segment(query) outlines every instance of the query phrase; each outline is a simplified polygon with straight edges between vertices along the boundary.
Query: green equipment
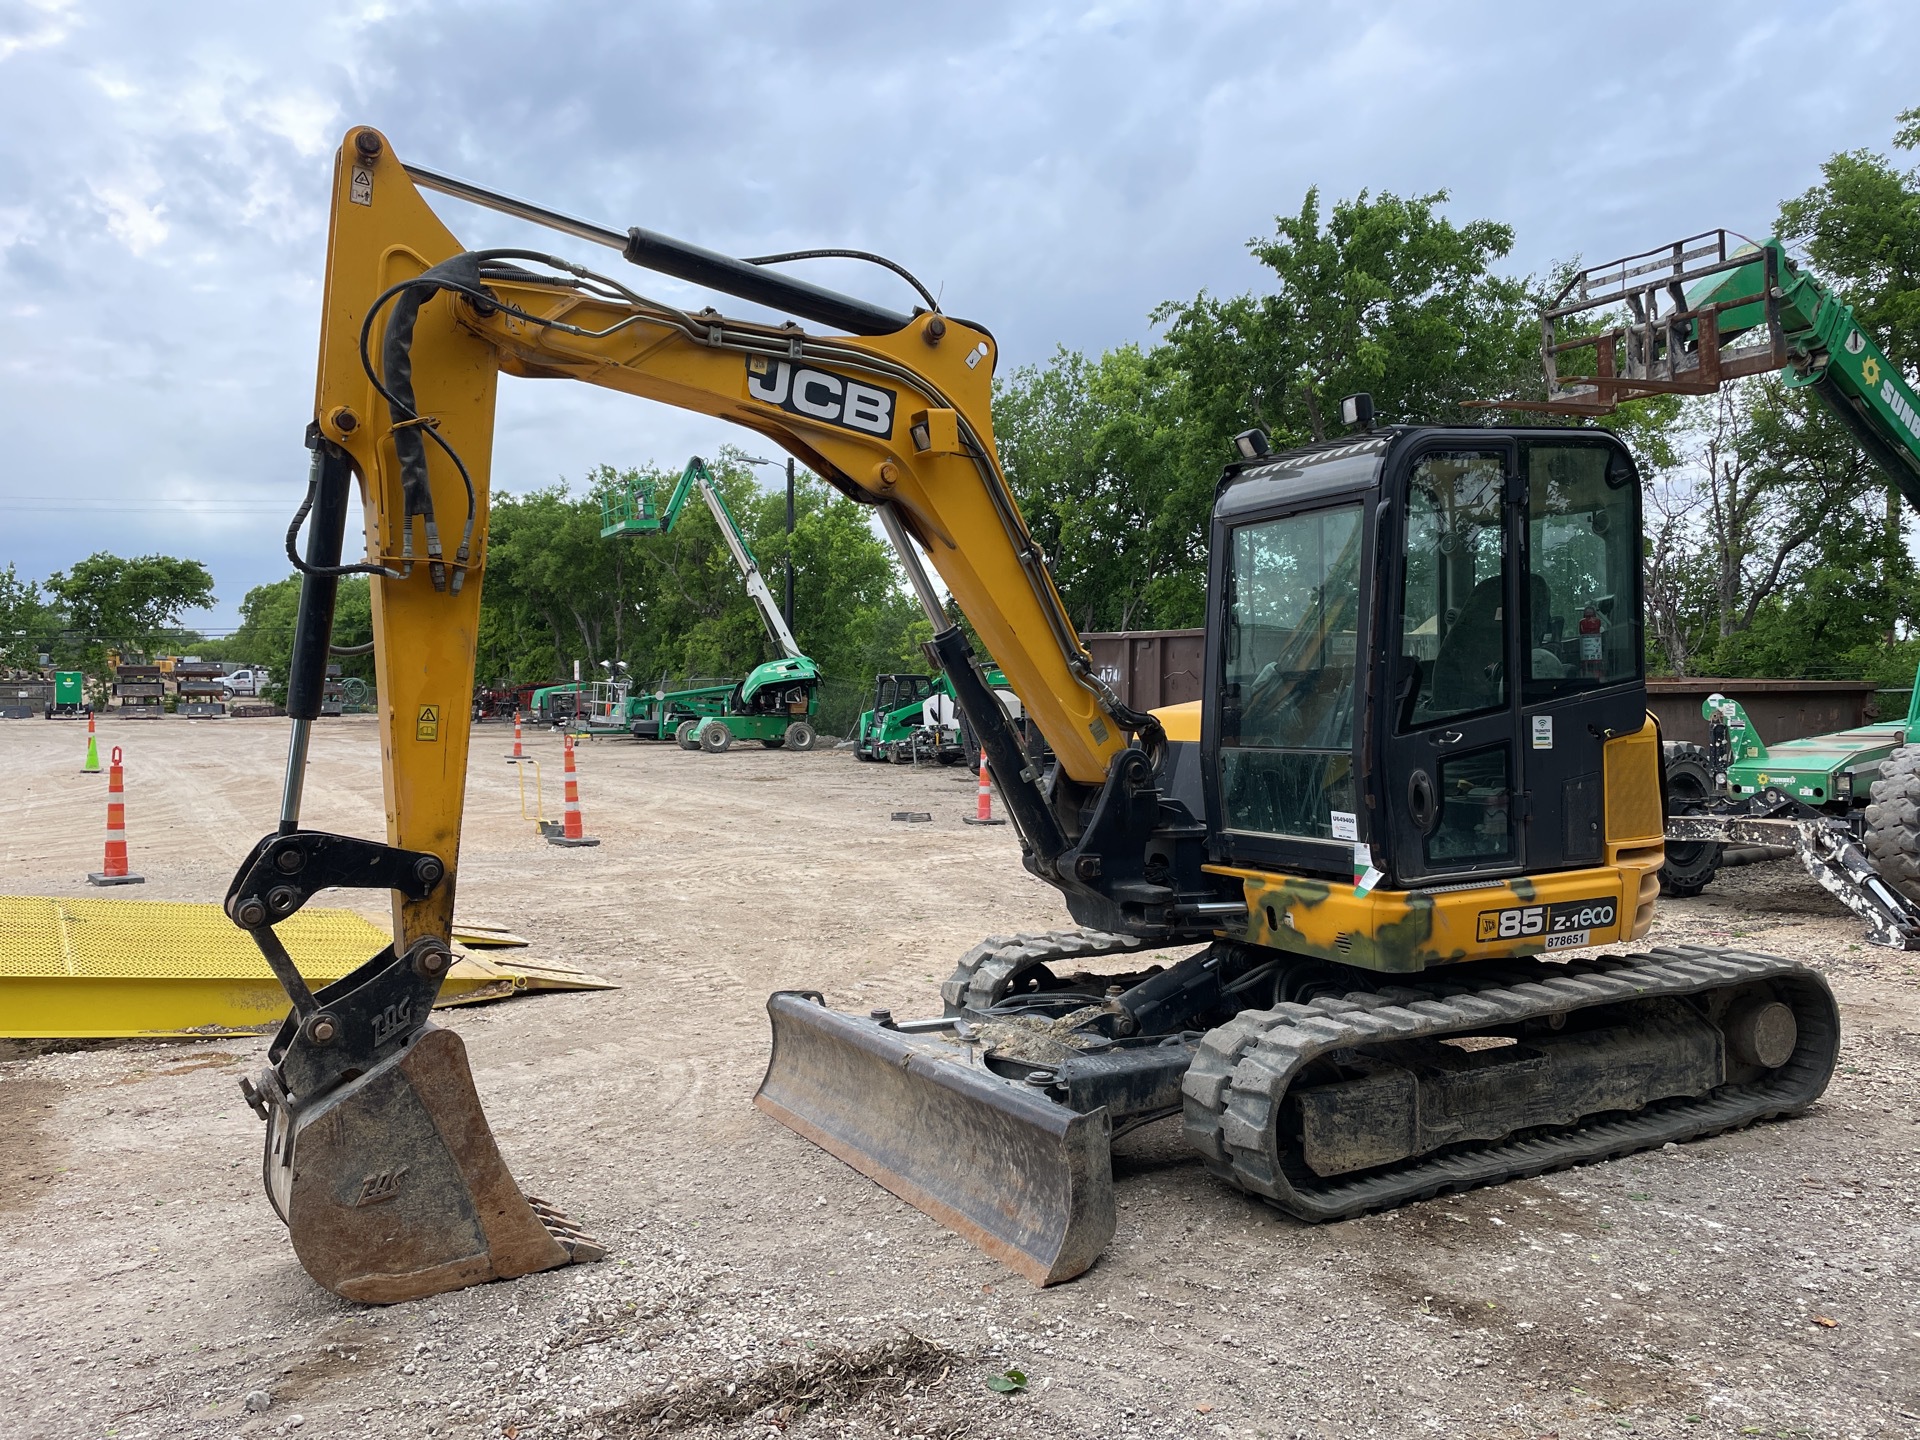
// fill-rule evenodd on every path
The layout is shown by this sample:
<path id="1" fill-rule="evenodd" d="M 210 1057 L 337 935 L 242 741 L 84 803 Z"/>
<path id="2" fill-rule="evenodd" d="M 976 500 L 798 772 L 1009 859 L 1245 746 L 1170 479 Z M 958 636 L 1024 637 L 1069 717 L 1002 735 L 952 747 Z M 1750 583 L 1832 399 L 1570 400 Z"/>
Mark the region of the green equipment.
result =
<path id="1" fill-rule="evenodd" d="M 855 730 L 855 755 L 861 761 L 890 761 L 903 764 L 930 761 L 952 766 L 965 757 L 946 676 L 904 673 L 883 673 L 876 676 L 872 705 L 861 713 Z"/>
<path id="2" fill-rule="evenodd" d="M 683 748 L 722 753 L 737 740 L 759 740 L 765 747 L 810 750 L 816 741 L 811 720 L 816 711 L 820 676 L 817 664 L 800 650 L 763 577 L 742 530 L 713 480 L 703 458 L 691 457 L 662 511 L 655 511 L 651 483 L 640 477 L 602 493 L 602 538 L 672 532 L 690 495 L 697 489 L 705 501 L 769 633 L 783 656 L 758 665 L 740 682 L 631 697 L 624 712 L 625 726 L 637 739 L 676 739 Z"/>
<path id="3" fill-rule="evenodd" d="M 621 732 L 627 728 L 633 702 L 631 681 L 625 676 L 626 664 L 602 661 L 601 665 L 611 673 L 612 679 L 569 682 L 536 688 L 532 693 L 531 706 L 534 722 L 585 734 Z"/>
<path id="4" fill-rule="evenodd" d="M 1812 806 L 1864 806 L 1871 800 L 1871 785 L 1884 761 L 1901 747 L 1920 739 L 1920 718 L 1914 711 L 1920 704 L 1920 689 L 1916 689 L 1906 717 L 1844 731 L 1767 745 L 1738 701 L 1715 694 L 1702 703 L 1702 713 L 1715 737 L 1714 750 L 1727 756 L 1725 789 L 1730 796 L 1759 797 L 1772 790 Z"/>
<path id="5" fill-rule="evenodd" d="M 872 705 L 861 713 L 855 732 L 854 753 L 859 760 L 953 765 L 968 759 L 970 749 L 946 676 L 903 673 L 877 674 Z M 1016 722 L 1021 716 L 1020 703 L 998 666 L 983 667 L 983 678 Z"/>
<path id="6" fill-rule="evenodd" d="M 91 711 L 84 698 L 84 673 L 77 671 L 56 671 L 54 677 L 53 696 L 46 709 L 46 718 L 82 718 Z"/>
<path id="7" fill-rule="evenodd" d="M 1664 394 L 1707 394 L 1738 377 L 1782 371 L 1786 386 L 1810 389 L 1836 415 L 1909 503 L 1920 510 L 1920 398 L 1838 295 L 1791 259 L 1777 237 L 1754 244 L 1717 229 L 1575 274 L 1542 315 L 1547 399 L 1497 402 L 1498 407 L 1600 417 L 1625 400 Z M 1872 943 L 1920 950 L 1920 689 L 1904 719 L 1767 746 L 1738 703 L 1716 694 L 1704 703 L 1712 745 L 1669 743 L 1664 748 L 1668 818 L 1662 890 L 1672 895 L 1697 895 L 1722 867 L 1795 853 L 1821 884 L 1865 920 Z M 1577 319 L 1619 307 L 1629 322 L 1597 331 Z"/>

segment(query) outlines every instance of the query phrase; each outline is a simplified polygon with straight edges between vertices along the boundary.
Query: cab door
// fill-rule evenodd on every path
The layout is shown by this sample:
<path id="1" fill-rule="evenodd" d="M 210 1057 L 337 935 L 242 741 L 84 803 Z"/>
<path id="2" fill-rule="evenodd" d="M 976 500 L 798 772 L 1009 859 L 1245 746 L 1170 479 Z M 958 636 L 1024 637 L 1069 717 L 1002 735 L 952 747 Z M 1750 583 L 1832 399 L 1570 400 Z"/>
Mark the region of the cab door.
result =
<path id="1" fill-rule="evenodd" d="M 1390 874 L 1400 886 L 1520 872 L 1527 864 L 1526 800 L 1517 687 L 1521 636 L 1521 521 L 1524 492 L 1517 478 L 1517 449 L 1513 442 L 1441 439 L 1398 458 L 1387 489 L 1400 500 L 1390 604 L 1382 634 L 1389 670 L 1382 771 L 1377 790 L 1391 841 Z"/>

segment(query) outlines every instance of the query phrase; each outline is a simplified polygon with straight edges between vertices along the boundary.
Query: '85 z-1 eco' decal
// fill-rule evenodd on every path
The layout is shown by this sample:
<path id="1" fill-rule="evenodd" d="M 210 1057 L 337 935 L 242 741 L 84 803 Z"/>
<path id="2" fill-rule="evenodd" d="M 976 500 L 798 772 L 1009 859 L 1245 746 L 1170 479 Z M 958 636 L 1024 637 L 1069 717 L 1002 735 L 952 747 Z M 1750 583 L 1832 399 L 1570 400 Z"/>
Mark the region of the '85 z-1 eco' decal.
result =
<path id="1" fill-rule="evenodd" d="M 757 355 L 747 357 L 747 393 L 750 398 L 778 406 L 786 412 L 884 438 L 890 438 L 897 396 L 891 389 L 783 360 Z"/>
<path id="2" fill-rule="evenodd" d="M 1590 936 L 1593 930 L 1611 930 L 1617 923 L 1618 905 L 1613 898 L 1595 898 L 1556 903 L 1483 911 L 1478 914 L 1477 939 L 1481 942 L 1540 938 L 1547 950 L 1582 948 L 1592 943 Z"/>

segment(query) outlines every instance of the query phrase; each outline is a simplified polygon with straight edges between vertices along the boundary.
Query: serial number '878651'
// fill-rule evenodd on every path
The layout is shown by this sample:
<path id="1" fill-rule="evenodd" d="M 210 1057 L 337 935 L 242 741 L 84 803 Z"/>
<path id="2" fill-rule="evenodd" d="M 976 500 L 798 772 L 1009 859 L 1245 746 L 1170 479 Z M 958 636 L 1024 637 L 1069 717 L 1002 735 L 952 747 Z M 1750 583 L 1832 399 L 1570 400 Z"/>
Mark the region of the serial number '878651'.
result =
<path id="1" fill-rule="evenodd" d="M 1547 937 L 1547 948 L 1573 948 L 1574 942 L 1569 937 L 1579 933 L 1582 937 L 1578 944 L 1585 944 L 1587 931 L 1609 929 L 1617 922 L 1618 903 L 1609 897 L 1512 908 L 1479 912 L 1476 937 L 1482 942 L 1529 938 L 1539 936 Z"/>

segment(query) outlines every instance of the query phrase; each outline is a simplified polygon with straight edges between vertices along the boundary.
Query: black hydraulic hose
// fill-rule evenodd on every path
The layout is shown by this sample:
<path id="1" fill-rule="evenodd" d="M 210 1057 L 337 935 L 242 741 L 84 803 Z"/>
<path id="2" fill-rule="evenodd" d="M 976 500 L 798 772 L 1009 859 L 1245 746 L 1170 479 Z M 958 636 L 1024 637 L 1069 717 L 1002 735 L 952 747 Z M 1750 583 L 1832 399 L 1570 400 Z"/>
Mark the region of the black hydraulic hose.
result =
<path id="1" fill-rule="evenodd" d="M 938 300 L 917 277 L 897 262 L 872 252 L 841 248 L 815 248 L 760 256 L 742 257 L 742 263 L 761 266 L 816 258 L 840 258 L 857 260 L 887 269 L 904 279 L 921 296 L 930 311 L 939 312 Z"/>
<path id="2" fill-rule="evenodd" d="M 412 553 L 412 517 L 423 518 L 435 589 L 446 588 L 446 573 L 427 475 L 423 431 L 448 455 L 464 483 L 468 507 L 450 588 L 457 594 L 462 587 L 477 515 L 477 497 L 471 476 L 456 449 L 419 414 L 412 384 L 411 345 L 420 307 L 442 288 L 486 300 L 480 285 L 480 266 L 487 252 L 464 252 L 384 291 L 369 308 L 361 329 L 359 348 L 362 366 L 389 407 L 403 487 L 402 558 L 410 564 Z M 391 301 L 394 311 L 383 338 L 381 372 L 375 372 L 367 349 L 374 318 Z"/>
<path id="3" fill-rule="evenodd" d="M 337 592 L 352 473 L 346 452 L 321 438 L 315 445 L 309 496 L 312 501 L 312 519 L 307 538 L 307 550 L 289 670 L 286 711 L 295 720 L 313 720 L 320 715 Z"/>

